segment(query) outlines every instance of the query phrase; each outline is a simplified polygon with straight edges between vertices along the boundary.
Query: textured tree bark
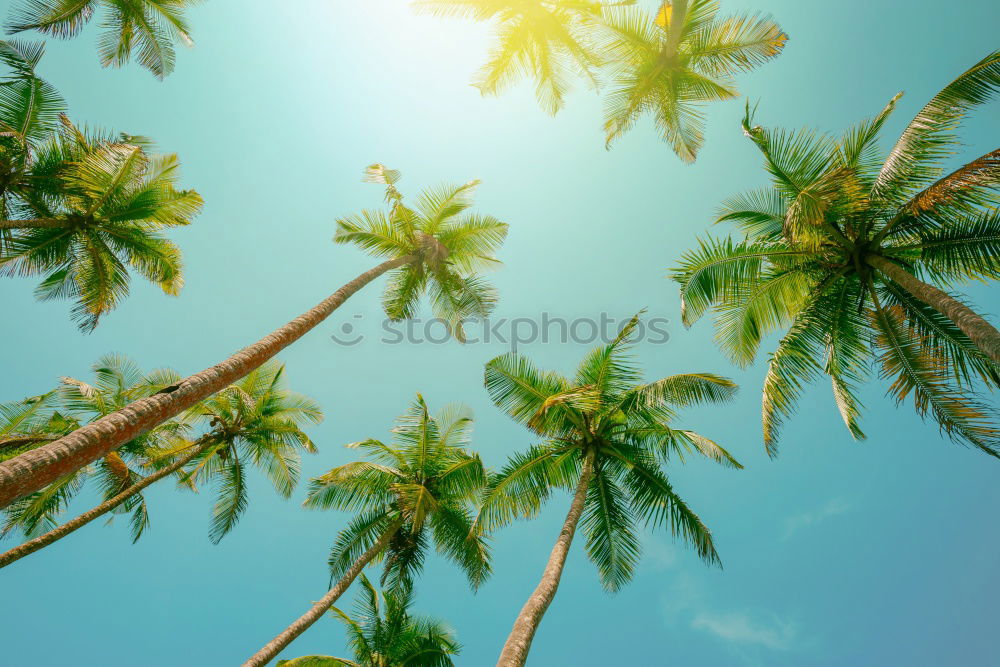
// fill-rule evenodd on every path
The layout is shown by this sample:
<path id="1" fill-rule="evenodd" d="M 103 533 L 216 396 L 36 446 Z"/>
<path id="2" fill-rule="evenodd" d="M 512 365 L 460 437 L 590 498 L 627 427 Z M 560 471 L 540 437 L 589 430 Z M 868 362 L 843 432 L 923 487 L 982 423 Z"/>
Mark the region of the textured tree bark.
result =
<path id="1" fill-rule="evenodd" d="M 57 219 L 40 219 L 10 220 L 5 219 L 0 221 L 0 229 L 22 229 L 45 228 L 59 228 L 68 227 L 67 221 Z"/>
<path id="2" fill-rule="evenodd" d="M 397 519 L 375 543 L 359 557 L 333 588 L 332 588 L 305 613 L 269 642 L 243 664 L 242 667 L 262 667 L 272 660 L 293 641 L 324 615 L 363 570 L 365 566 L 385 548 L 402 524 L 402 519 Z"/>
<path id="3" fill-rule="evenodd" d="M 570 547 L 578 524 L 583 512 L 587 491 L 592 477 L 595 453 L 591 451 L 587 455 L 582 466 L 581 475 L 567 516 L 538 585 L 523 607 L 503 648 L 497 664 L 498 667 L 521 667 L 525 664 L 532 642 L 542 618 L 555 596 Z"/>
<path id="4" fill-rule="evenodd" d="M 138 400 L 55 441 L 0 463 L 0 508 L 23 496 L 38 490 L 60 477 L 84 466 L 229 385 L 260 366 L 322 322 L 348 298 L 383 273 L 413 261 L 412 256 L 388 260 L 359 275 L 311 309 L 255 343 L 235 353 L 223 361 L 149 397 Z"/>
<path id="5" fill-rule="evenodd" d="M 880 256 L 873 255 L 864 258 L 868 264 L 880 271 L 902 287 L 913 296 L 946 316 L 985 354 L 995 362 L 1000 363 L 1000 332 L 983 318 L 968 307 L 936 287 L 923 282 L 901 267 L 890 260 Z"/>
<path id="6" fill-rule="evenodd" d="M 111 498 L 47 533 L 0 554 L 0 569 L 59 540 L 101 516 L 109 512 L 132 496 L 138 493 L 155 482 L 177 471 L 189 462 L 209 444 L 192 446 L 192 451 L 168 466 L 150 475 Z"/>

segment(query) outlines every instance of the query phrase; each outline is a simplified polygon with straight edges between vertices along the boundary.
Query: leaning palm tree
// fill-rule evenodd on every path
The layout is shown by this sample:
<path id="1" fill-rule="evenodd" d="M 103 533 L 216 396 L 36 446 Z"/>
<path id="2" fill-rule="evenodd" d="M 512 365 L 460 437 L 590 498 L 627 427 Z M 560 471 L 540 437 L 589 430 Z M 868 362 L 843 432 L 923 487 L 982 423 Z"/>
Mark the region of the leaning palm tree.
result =
<path id="1" fill-rule="evenodd" d="M 331 611 L 343 622 L 348 634 L 348 641 L 354 655 L 353 660 L 321 655 L 305 656 L 289 660 L 278 660 L 277 667 L 450 667 L 454 664 L 451 658 L 462 650 L 449 627 L 437 619 L 411 615 L 409 611 L 413 598 L 412 586 L 397 587 L 380 593 L 364 574 L 360 575 L 361 589 L 355 601 L 353 614 L 349 615 L 334 607 Z"/>
<path id="2" fill-rule="evenodd" d="M 0 275 L 45 276 L 35 292 L 39 299 L 74 298 L 77 302 L 72 314 L 84 331 L 93 331 L 102 316 L 114 309 L 129 293 L 130 269 L 156 285 L 168 295 L 177 295 L 183 284 L 180 250 L 161 233 L 169 228 L 188 224 L 201 208 L 202 198 L 194 191 L 176 189 L 179 164 L 176 156 L 149 153 L 149 142 L 140 138 L 82 131 L 63 116 L 61 132 L 40 148 L 34 171 L 39 187 L 21 200 L 17 217 L 0 221 L 0 228 L 13 233 L 0 252 Z"/>
<path id="3" fill-rule="evenodd" d="M 608 145 L 631 128 L 642 114 L 651 113 L 662 137 L 682 160 L 693 163 L 703 143 L 703 104 L 737 97 L 734 75 L 754 68 L 780 54 L 788 37 L 769 17 L 742 14 L 724 18 L 718 17 L 719 3 L 714 0 L 676 0 L 663 3 L 655 17 L 640 8 L 625 7 L 609 11 L 603 23 L 601 48 L 607 55 L 613 88 L 607 95 L 604 127 Z"/>
<path id="4" fill-rule="evenodd" d="M 186 46 L 193 44 L 183 12 L 197 0 L 20 0 L 7 27 L 10 32 L 36 30 L 51 37 L 70 38 L 77 36 L 99 8 L 103 10 L 102 33 L 97 44 L 102 66 L 121 66 L 135 56 L 139 63 L 161 80 L 173 71 L 175 60 L 174 41 L 180 42 Z"/>
<path id="5" fill-rule="evenodd" d="M 896 96 L 877 116 L 854 127 L 837 139 L 808 132 L 774 131 L 755 126 L 748 107 L 743 130 L 762 151 L 774 187 L 734 197 L 724 204 L 720 220 L 736 220 L 747 237 L 741 240 L 704 240 L 698 249 L 685 254 L 673 276 L 681 285 L 683 320 L 688 326 L 713 306 L 718 308 L 717 342 L 738 365 L 751 364 L 765 334 L 786 330 L 769 361 L 763 392 L 763 429 L 766 448 L 774 456 L 780 426 L 792 413 L 803 386 L 823 373 L 831 377 L 835 401 L 853 437 L 863 439 L 857 387 L 868 378 L 871 362 L 879 364 L 882 377 L 893 381 L 888 391 L 899 403 L 911 395 L 918 414 L 932 417 L 952 439 L 1000 457 L 1000 437 L 990 407 L 977 398 L 972 385 L 980 381 L 991 387 L 1000 386 L 1000 333 L 960 298 L 945 291 L 957 283 L 1000 278 L 1000 150 L 995 150 L 945 175 L 944 162 L 959 146 L 955 130 L 969 110 L 1000 92 L 1000 51 L 986 57 L 939 92 L 911 121 L 886 157 L 877 146 L 880 131 L 898 101 Z"/>
<path id="6" fill-rule="evenodd" d="M 412 4 L 418 11 L 439 16 L 454 16 L 476 20 L 497 22 L 497 41 L 486 63 L 476 76 L 474 85 L 485 95 L 498 95 L 524 76 L 534 78 L 536 98 L 544 110 L 553 115 L 563 108 L 569 87 L 568 77 L 577 75 L 594 87 L 598 84 L 596 71 L 604 62 L 597 50 L 593 34 L 595 20 L 600 17 L 604 3 L 592 0 L 417 0 Z"/>
<path id="7" fill-rule="evenodd" d="M 637 315 L 611 343 L 597 348 L 586 356 L 572 379 L 539 370 L 527 359 L 513 352 L 496 358 L 486 364 L 485 385 L 494 403 L 545 441 L 511 458 L 505 468 L 488 482 L 476 527 L 490 531 L 520 517 L 535 516 L 556 487 L 573 491 L 572 503 L 538 586 L 523 607 L 504 646 L 498 664 L 504 667 L 523 665 L 543 615 L 555 597 L 570 546 L 580 521 L 587 537 L 586 548 L 606 590 L 616 591 L 630 580 L 641 552 L 637 524 L 668 525 L 673 533 L 692 544 L 699 555 L 709 563 L 720 563 L 709 530 L 673 489 L 661 466 L 673 456 L 680 460 L 693 451 L 729 467 L 742 467 L 721 446 L 694 432 L 669 426 L 679 407 L 730 401 L 737 387 L 727 379 L 709 374 L 674 375 L 644 384 L 639 371 L 629 358 L 627 340 L 638 324 Z"/>
<path id="8" fill-rule="evenodd" d="M 286 390 L 283 365 L 270 362 L 191 411 L 186 421 L 165 423 L 126 447 L 141 453 L 142 467 L 152 469 L 152 473 L 145 476 L 131 470 L 114 451 L 104 458 L 102 484 L 105 500 L 95 507 L 0 555 L 0 567 L 4 567 L 59 540 L 107 513 L 129 510 L 133 511 L 133 543 L 148 523 L 142 490 L 176 472 L 181 483 L 192 488 L 199 482 L 216 483 L 219 497 L 213 509 L 209 538 L 216 544 L 234 527 L 248 504 L 246 477 L 247 462 L 261 468 L 280 494 L 287 499 L 296 485 L 300 468 L 298 449 L 315 452 L 314 444 L 300 428 L 302 422 L 318 423 L 323 413 L 313 400 Z M 80 395 L 76 400 L 99 410 L 106 395 L 89 387 L 76 389 Z M 207 431 L 194 441 L 186 439 L 192 425 L 207 421 Z M 147 382 L 147 386 L 163 386 L 162 374 L 159 382 Z M 122 388 L 120 373 L 116 380 Z M 50 495 L 47 488 L 41 496 Z M 17 508 L 21 500 L 10 507 Z"/>
<path id="9" fill-rule="evenodd" d="M 337 583 L 309 610 L 244 663 L 244 667 L 265 665 L 325 614 L 369 563 L 384 559 L 382 582 L 396 587 L 411 585 L 425 558 L 429 542 L 433 541 L 438 551 L 461 567 L 475 589 L 491 573 L 486 537 L 473 531 L 471 503 L 480 493 L 486 474 L 479 456 L 467 451 L 472 427 L 472 414 L 462 406 L 450 406 L 432 418 L 421 395 L 393 429 L 394 440 L 390 445 L 371 438 L 347 446 L 362 450 L 372 461 L 360 461 L 340 466 L 311 481 L 305 506 L 317 509 L 333 509 L 360 512 L 337 537 L 329 559 L 331 578 Z"/>
<path id="10" fill-rule="evenodd" d="M 131 360 L 123 355 L 104 355 L 92 366 L 96 380 L 91 384 L 66 376 L 57 390 L 0 410 L 4 418 L 0 431 L 7 433 L 29 451 L 71 432 L 82 423 L 94 420 L 127 404 L 137 398 L 150 395 L 177 380 L 177 374 L 163 369 L 145 373 Z M 88 481 L 93 480 L 106 502 L 144 479 L 138 470 L 149 462 L 150 451 L 185 433 L 185 426 L 175 421 L 169 421 L 130 441 L 117 451 L 110 452 L 95 464 L 72 472 L 37 492 L 20 499 L 6 508 L 4 525 L 0 534 L 9 535 L 17 532 L 29 538 L 29 542 L 0 555 L 0 568 L 54 541 L 51 534 L 68 535 L 67 524 L 59 525 L 59 518 L 72 500 Z M 146 504 L 141 494 L 130 494 L 127 498 L 107 510 L 128 515 L 133 542 L 140 538 L 149 522 Z"/>
<path id="11" fill-rule="evenodd" d="M 412 316 L 423 293 L 429 294 L 435 314 L 454 324 L 457 338 L 462 339 L 461 319 L 488 314 L 495 303 L 494 292 L 477 274 L 500 263 L 493 257 L 506 236 L 507 225 L 493 217 L 468 213 L 476 182 L 425 191 L 412 209 L 406 206 L 396 186 L 400 173 L 374 164 L 365 171 L 367 181 L 385 184 L 390 211 L 368 211 L 339 220 L 335 242 L 355 244 L 373 255 L 387 259 L 355 278 L 311 309 L 260 340 L 206 370 L 186 378 L 151 397 L 133 403 L 54 442 L 0 464 L 0 508 L 107 453 L 138 434 L 177 415 L 244 376 L 316 327 L 353 294 L 382 274 L 392 271 L 383 302 L 389 317 L 402 318 Z"/>

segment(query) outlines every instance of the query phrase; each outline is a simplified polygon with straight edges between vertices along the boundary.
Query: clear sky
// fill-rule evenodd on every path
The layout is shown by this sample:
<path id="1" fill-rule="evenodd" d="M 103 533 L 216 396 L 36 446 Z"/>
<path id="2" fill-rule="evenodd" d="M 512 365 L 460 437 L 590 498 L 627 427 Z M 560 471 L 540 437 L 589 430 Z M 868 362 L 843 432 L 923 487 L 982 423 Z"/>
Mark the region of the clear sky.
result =
<path id="1" fill-rule="evenodd" d="M 210 0 L 189 12 L 198 46 L 179 55 L 176 72 L 162 84 L 137 67 L 103 71 L 95 54 L 96 24 L 71 43 L 52 43 L 39 71 L 61 90 L 76 121 L 150 136 L 182 159 L 185 186 L 199 190 L 207 203 L 196 223 L 173 234 L 185 253 L 187 284 L 180 298 L 169 298 L 136 281 L 132 296 L 88 337 L 75 330 L 66 302 L 35 303 L 29 280 L 4 279 L 0 401 L 41 393 L 64 375 L 86 377 L 90 363 L 111 350 L 130 355 L 147 368 L 167 366 L 186 374 L 199 370 L 280 325 L 373 263 L 363 253 L 331 243 L 335 217 L 382 203 L 380 187 L 359 182 L 362 167 L 378 160 L 402 171 L 405 194 L 436 183 L 482 179 L 476 206 L 511 223 L 502 270 L 492 276 L 503 294 L 497 317 L 626 317 L 643 307 L 668 320 L 669 342 L 638 347 L 648 377 L 704 370 L 729 375 L 743 386 L 739 401 L 724 409 L 691 410 L 679 423 L 719 440 L 747 466 L 740 472 L 697 461 L 670 470 L 674 485 L 713 530 L 726 569 L 709 569 L 665 532 L 650 534 L 636 580 L 615 597 L 604 593 L 579 541 L 530 655 L 533 665 L 994 665 L 1000 546 L 995 510 L 1000 501 L 999 462 L 946 441 L 907 406 L 896 408 L 877 381 L 866 391 L 868 442 L 854 443 L 842 426 L 826 382 L 810 390 L 784 434 L 781 458 L 767 459 L 760 438 L 761 361 L 744 372 L 733 367 L 713 348 L 708 320 L 687 331 L 679 323 L 678 296 L 665 271 L 707 226 L 721 198 L 767 182 L 756 149 L 740 133 L 743 100 L 710 107 L 706 145 L 695 166 L 684 166 L 644 122 L 609 151 L 604 150 L 598 96 L 580 88 L 555 119 L 538 109 L 526 85 L 500 98 L 482 98 L 468 83 L 489 45 L 485 27 L 413 15 L 404 0 Z M 164 485 L 149 491 L 153 529 L 132 547 L 124 523 L 87 528 L 2 572 L 1 665 L 237 665 L 327 590 L 326 552 L 346 515 L 301 510 L 304 485 L 286 502 L 255 477 L 249 512 L 219 547 L 207 541 L 211 490 L 196 495 Z M 878 110 L 899 90 L 907 91 L 886 133 L 891 139 L 935 91 L 996 47 L 1000 9 L 994 0 L 851 0 L 836 3 L 793 0 L 725 0 L 722 9 L 769 11 L 792 37 L 782 56 L 741 80 L 742 92 L 760 101 L 760 124 L 838 130 Z M 478 414 L 475 446 L 494 467 L 532 438 L 492 406 L 482 386 L 482 364 L 505 349 L 503 344 L 380 344 L 379 286 L 371 286 L 282 356 L 292 388 L 318 399 L 328 419 L 310 431 L 321 452 L 304 460 L 304 478 L 350 459 L 342 444 L 386 432 L 418 390 L 434 407 L 463 400 Z M 473 596 L 454 567 L 433 556 L 418 589 L 418 608 L 449 620 L 466 646 L 459 665 L 492 665 L 518 610 L 537 581 L 569 502 L 559 494 L 536 521 L 514 525 L 495 535 L 495 576 Z M 983 108 L 965 133 L 969 158 L 997 147 L 1000 105 Z M 324 618 L 286 653 L 346 653 L 339 624 Z M 590 345 L 548 343 L 522 347 L 540 366 L 570 371 Z M 1000 313 L 995 285 L 968 290 L 983 312 Z M 347 321 L 368 337 L 351 348 L 329 339 Z"/>

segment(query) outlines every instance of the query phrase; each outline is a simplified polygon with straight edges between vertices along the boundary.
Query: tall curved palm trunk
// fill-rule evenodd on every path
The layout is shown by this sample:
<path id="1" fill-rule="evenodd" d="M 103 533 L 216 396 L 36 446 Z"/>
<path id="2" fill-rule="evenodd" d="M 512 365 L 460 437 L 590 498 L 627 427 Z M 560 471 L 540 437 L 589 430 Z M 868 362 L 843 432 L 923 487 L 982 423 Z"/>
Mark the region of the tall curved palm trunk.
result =
<path id="1" fill-rule="evenodd" d="M 264 667 L 292 642 L 325 614 L 370 562 L 389 545 L 390 541 L 404 521 L 400 518 L 395 521 L 372 546 L 361 555 L 334 586 L 304 614 L 297 619 L 244 663 L 241 667 Z"/>
<path id="2" fill-rule="evenodd" d="M 922 281 L 899 265 L 884 257 L 873 255 L 865 258 L 866 262 L 890 278 L 917 299 L 949 318 L 980 350 L 995 362 L 1000 363 L 1000 332 L 983 318 L 970 308 L 938 288 Z"/>
<path id="3" fill-rule="evenodd" d="M 59 540 L 107 513 L 157 481 L 179 470 L 212 443 L 192 446 L 191 451 L 170 465 L 146 477 L 109 499 L 73 519 L 42 535 L 0 554 L 0 569 Z"/>
<path id="4" fill-rule="evenodd" d="M 94 461 L 140 434 L 178 414 L 243 377 L 269 360 L 322 322 L 351 296 L 380 275 L 411 262 L 414 258 L 408 256 L 388 260 L 356 277 L 314 307 L 255 343 L 237 352 L 218 364 L 192 375 L 152 396 L 138 400 L 59 439 L 0 464 L 0 508 L 27 494 L 37 491 L 59 478 Z"/>
<path id="5" fill-rule="evenodd" d="M 525 663 L 534 637 L 544 614 L 555 597 L 567 556 L 579 522 L 583 512 L 587 493 L 593 472 L 595 454 L 592 450 L 584 460 L 580 478 L 568 513 L 544 571 L 540 582 L 523 607 L 503 648 L 497 664 L 498 667 L 522 667 Z"/>

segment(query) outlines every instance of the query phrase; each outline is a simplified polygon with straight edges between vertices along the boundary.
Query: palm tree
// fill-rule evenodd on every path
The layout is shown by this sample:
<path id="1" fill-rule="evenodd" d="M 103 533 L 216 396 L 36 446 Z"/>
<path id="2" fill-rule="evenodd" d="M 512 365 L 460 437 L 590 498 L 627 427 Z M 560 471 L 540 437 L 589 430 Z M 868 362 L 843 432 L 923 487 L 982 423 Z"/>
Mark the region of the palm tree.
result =
<path id="1" fill-rule="evenodd" d="M 918 414 L 932 417 L 953 440 L 1000 456 L 1000 433 L 991 420 L 992 410 L 976 397 L 971 385 L 979 379 L 992 388 L 1000 385 L 1000 333 L 959 298 L 944 291 L 959 282 L 1000 278 L 1000 213 L 996 191 L 1000 178 L 1000 150 L 995 150 L 944 175 L 943 164 L 959 145 L 955 130 L 971 108 L 1000 92 L 1000 51 L 986 57 L 939 92 L 911 121 L 886 157 L 878 150 L 877 139 L 899 96 L 872 119 L 858 124 L 838 140 L 810 132 L 774 131 L 755 126 L 748 107 L 743 130 L 761 150 L 774 187 L 734 197 L 724 204 L 720 220 L 737 221 L 747 238 L 702 241 L 698 249 L 685 254 L 673 276 L 681 285 L 683 321 L 689 326 L 711 307 L 718 307 L 717 340 L 723 351 L 739 365 L 751 364 L 763 336 L 777 330 L 786 330 L 769 361 L 763 392 L 763 427 L 766 449 L 774 456 L 781 424 L 792 413 L 803 386 L 824 372 L 831 377 L 835 401 L 853 437 L 863 439 L 857 387 L 868 378 L 872 360 L 880 366 L 880 377 L 893 381 L 888 391 L 899 403 L 912 394 Z"/>
<path id="2" fill-rule="evenodd" d="M 8 24 L 8 32 L 35 30 L 50 36 L 64 39 L 77 36 L 99 8 L 103 10 L 102 33 L 98 41 L 98 51 L 103 66 L 120 66 L 130 60 L 134 54 L 139 63 L 161 80 L 173 71 L 175 60 L 174 42 L 178 41 L 187 46 L 194 45 L 183 12 L 197 0 L 21 0 Z"/>
<path id="3" fill-rule="evenodd" d="M 213 509 L 210 538 L 215 544 L 234 527 L 247 505 L 246 462 L 260 467 L 283 497 L 289 497 L 297 482 L 300 467 L 298 449 L 315 452 L 315 446 L 299 426 L 303 422 L 319 423 L 323 412 L 312 399 L 286 390 L 283 365 L 271 361 L 240 381 L 192 410 L 184 422 L 169 422 L 151 432 L 161 436 L 151 443 L 148 434 L 120 450 L 133 449 L 144 467 L 155 470 L 145 477 L 131 470 L 114 451 L 104 459 L 107 472 L 102 480 L 105 501 L 77 517 L 0 555 L 0 568 L 55 542 L 108 512 L 133 509 L 133 543 L 148 523 L 142 491 L 156 481 L 175 473 L 182 473 L 180 482 L 193 488 L 196 482 L 216 482 L 220 496 Z M 110 397 L 118 405 L 123 393 L 142 391 L 142 387 L 157 387 L 177 376 L 162 371 L 135 382 L 139 370 L 127 360 L 109 356 L 98 370 L 100 390 L 71 380 L 70 390 L 77 395 L 66 401 L 71 405 L 78 403 L 97 414 L 111 407 L 105 404 Z M 194 441 L 184 439 L 189 426 L 207 421 L 208 430 Z"/>
<path id="4" fill-rule="evenodd" d="M 18 215 L 22 206 L 43 180 L 35 169 L 38 148 L 59 125 L 59 117 L 66 109 L 65 102 L 56 89 L 37 75 L 35 70 L 44 53 L 44 44 L 12 41 L 0 41 L 0 61 L 11 71 L 0 83 L 0 220 L 7 220 Z M 0 252 L 12 233 L 0 224 Z"/>
<path id="5" fill-rule="evenodd" d="M 162 289 L 167 295 L 177 295 L 183 284 L 180 250 L 161 234 L 165 228 L 187 225 L 202 207 L 202 197 L 192 190 L 176 190 L 179 164 L 176 156 L 149 153 L 150 145 L 144 138 L 81 131 L 62 115 L 61 132 L 40 148 L 34 171 L 40 187 L 22 200 L 19 211 L 21 217 L 0 221 L 0 228 L 15 232 L 0 253 L 0 275 L 45 275 L 35 294 L 41 299 L 74 297 L 78 302 L 72 313 L 83 331 L 93 331 L 102 316 L 116 307 L 129 294 L 129 268 Z"/>
<path id="6" fill-rule="evenodd" d="M 19 444 L 27 451 L 31 451 L 72 431 L 82 423 L 94 420 L 140 397 L 149 395 L 178 379 L 175 372 L 160 369 L 146 374 L 129 358 L 115 354 L 102 356 L 92 367 L 96 379 L 93 385 L 67 376 L 57 390 L 0 409 L 4 421 L 0 429 L 9 438 L 8 446 Z M 6 508 L 2 536 L 18 532 L 31 539 L 28 543 L 0 555 L 1 567 L 52 542 L 50 533 L 57 530 L 59 537 L 72 531 L 59 524 L 59 518 L 74 497 L 90 479 L 95 481 L 106 502 L 144 479 L 138 470 L 149 462 L 150 451 L 187 432 L 185 426 L 175 421 L 168 421 L 128 442 L 117 451 L 109 452 L 94 466 L 87 466 L 63 476 L 43 489 L 20 499 Z M 141 495 L 130 494 L 127 498 L 107 509 L 119 514 L 128 514 L 133 543 L 140 538 L 149 521 L 145 500 Z"/>
<path id="7" fill-rule="evenodd" d="M 454 664 L 450 657 L 461 652 L 461 647 L 448 627 L 437 619 L 411 615 L 409 611 L 413 598 L 412 587 L 404 586 L 379 593 L 363 573 L 360 578 L 362 588 L 355 602 L 353 617 L 334 607 L 331 611 L 345 624 L 354 660 L 317 655 L 277 661 L 278 667 L 450 667 Z"/>
<path id="8" fill-rule="evenodd" d="M 481 490 L 486 474 L 479 456 L 467 451 L 472 427 L 472 413 L 462 406 L 450 406 L 432 418 L 420 394 L 392 431 L 395 439 L 391 445 L 371 438 L 347 446 L 361 450 L 372 460 L 347 463 L 311 481 L 305 507 L 360 512 L 339 535 L 330 554 L 331 581 L 337 579 L 336 584 L 309 610 L 244 663 L 244 667 L 265 665 L 326 613 L 368 564 L 384 558 L 383 584 L 408 587 L 423 564 L 429 541 L 434 541 L 438 551 L 461 567 L 475 589 L 491 572 L 486 538 L 474 531 L 470 506 Z"/>
<path id="9" fill-rule="evenodd" d="M 642 114 L 651 113 L 662 137 L 682 160 L 693 163 L 703 143 L 703 104 L 737 97 L 734 75 L 754 68 L 779 54 L 788 38 L 776 23 L 768 17 L 742 14 L 724 18 L 718 18 L 719 3 L 713 0 L 677 0 L 663 3 L 655 17 L 638 8 L 625 7 L 609 11 L 605 17 L 601 49 L 606 52 L 614 88 L 607 94 L 604 127 L 608 145 L 631 128 Z"/>
<path id="10" fill-rule="evenodd" d="M 207 423 L 209 429 L 205 443 L 194 456 L 181 482 L 194 484 L 211 482 L 217 487 L 218 497 L 213 509 L 209 538 L 216 544 L 233 529 L 248 504 L 246 474 L 248 465 L 259 467 L 281 496 L 288 499 L 297 484 L 301 468 L 298 450 L 313 453 L 317 451 L 311 440 L 300 428 L 305 423 L 319 423 L 323 417 L 321 408 L 311 398 L 289 391 L 286 386 L 283 363 L 269 361 L 226 389 L 195 407 L 189 417 Z M 167 461 L 176 456 L 178 451 L 167 451 L 160 453 Z"/>
<path id="11" fill-rule="evenodd" d="M 569 87 L 568 78 L 573 75 L 580 76 L 592 86 L 597 87 L 596 69 L 604 63 L 596 48 L 593 36 L 594 21 L 600 17 L 604 4 L 598 1 L 578 0 L 416 0 L 413 5 L 418 11 L 439 16 L 454 16 L 481 21 L 494 21 L 498 23 L 496 44 L 492 50 L 489 59 L 476 76 L 474 85 L 485 95 L 498 95 L 524 76 L 534 78 L 536 98 L 544 110 L 553 115 L 563 108 Z"/>
<path id="12" fill-rule="evenodd" d="M 722 447 L 695 432 L 669 427 L 677 408 L 700 404 L 718 404 L 732 399 L 737 387 L 727 379 L 709 374 L 673 375 L 644 385 L 628 353 L 627 339 L 638 325 L 637 315 L 610 344 L 598 347 L 586 356 L 572 379 L 539 370 L 527 359 L 513 352 L 493 359 L 485 367 L 485 385 L 495 404 L 546 441 L 512 457 L 503 470 L 488 482 L 476 527 L 490 531 L 517 518 L 536 515 L 555 487 L 574 491 L 570 508 L 538 586 L 523 607 L 504 646 L 498 664 L 504 667 L 524 664 L 541 619 L 554 598 L 573 538 L 580 521 L 587 537 L 586 549 L 607 591 L 616 591 L 630 580 L 641 552 L 637 528 L 639 522 L 666 527 L 693 545 L 699 555 L 709 563 L 720 563 L 709 530 L 673 489 L 661 466 L 671 458 L 697 452 L 729 467 L 741 467 Z"/>
<path id="13" fill-rule="evenodd" d="M 457 337 L 462 340 L 461 319 L 487 315 L 495 303 L 494 293 L 477 275 L 484 269 L 499 265 L 494 255 L 506 236 L 507 225 L 492 217 L 467 213 L 475 183 L 424 191 L 413 209 L 406 207 L 395 185 L 400 177 L 399 172 L 374 164 L 366 170 L 366 180 L 386 184 L 390 212 L 369 211 L 339 220 L 335 242 L 355 244 L 374 255 L 388 259 L 355 278 L 311 309 L 265 337 L 215 365 L 82 428 L 59 440 L 0 464 L 0 508 L 107 453 L 138 434 L 177 415 L 249 373 L 321 323 L 349 297 L 383 273 L 392 272 L 383 302 L 390 317 L 403 318 L 412 315 L 422 294 L 429 294 L 435 313 L 454 323 Z"/>

